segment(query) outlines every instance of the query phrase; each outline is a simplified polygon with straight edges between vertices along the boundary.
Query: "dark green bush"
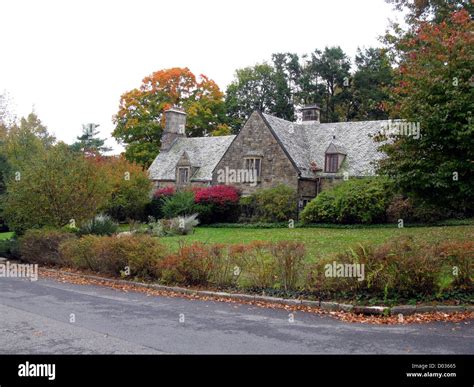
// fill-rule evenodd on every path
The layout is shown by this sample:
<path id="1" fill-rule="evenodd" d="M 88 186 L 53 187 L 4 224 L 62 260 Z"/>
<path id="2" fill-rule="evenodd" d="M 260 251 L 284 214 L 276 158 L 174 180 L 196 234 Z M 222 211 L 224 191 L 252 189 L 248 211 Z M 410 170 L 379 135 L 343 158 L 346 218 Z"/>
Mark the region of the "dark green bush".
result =
<path id="1" fill-rule="evenodd" d="M 190 215 L 196 212 L 195 208 L 194 195 L 193 191 L 180 191 L 172 196 L 167 196 L 163 197 L 163 204 L 161 208 L 162 213 L 164 217 L 169 219 L 174 218 L 179 216 Z"/>
<path id="2" fill-rule="evenodd" d="M 379 177 L 375 178 L 353 179 L 341 183 L 330 189 L 321 193 L 307 205 L 301 214 L 301 219 L 303 223 L 330 223 L 353 224 L 361 223 L 365 224 L 376 223 L 383 223 L 386 219 L 386 211 L 393 195 L 391 182 L 384 178 Z"/>
<path id="3" fill-rule="evenodd" d="M 19 240 L 19 251 L 22 260 L 32 264 L 55 265 L 59 265 L 63 264 L 59 252 L 59 246 L 64 241 L 77 238 L 73 233 L 60 230 L 50 229 L 33 229 L 31 230 L 27 230 L 23 236 Z"/>
<path id="4" fill-rule="evenodd" d="M 296 219 L 297 213 L 297 201 L 296 192 L 291 188 L 283 184 L 272 188 L 262 189 L 247 197 L 241 198 L 240 202 L 241 212 L 241 220 L 249 220 L 253 222 L 287 222 L 291 219 Z"/>
<path id="5" fill-rule="evenodd" d="M 12 239 L 2 240 L 0 240 L 0 257 L 6 258 L 9 259 L 16 259 L 20 258 L 18 240 L 13 238 Z"/>

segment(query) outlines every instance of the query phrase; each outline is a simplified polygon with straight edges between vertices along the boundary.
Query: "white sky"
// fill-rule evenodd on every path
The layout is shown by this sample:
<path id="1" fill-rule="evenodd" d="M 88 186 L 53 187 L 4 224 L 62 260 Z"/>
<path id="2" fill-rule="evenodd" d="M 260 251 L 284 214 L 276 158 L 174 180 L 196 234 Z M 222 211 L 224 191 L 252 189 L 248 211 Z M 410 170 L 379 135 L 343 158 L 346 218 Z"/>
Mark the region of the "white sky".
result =
<path id="1" fill-rule="evenodd" d="M 223 90 L 232 81 L 235 69 L 269 60 L 272 53 L 289 51 L 301 54 L 333 45 L 339 45 L 353 58 L 358 47 L 380 46 L 376 38 L 387 29 L 389 19 L 395 19 L 397 15 L 384 0 L 185 0 L 178 1 L 124 0 L 107 1 L 103 0 L 0 0 L 0 31 L 1 41 L 0 74 L 0 92 L 7 91 L 14 101 L 13 110 L 19 116 L 26 115 L 34 108 L 42 121 L 59 139 L 71 143 L 80 132 L 82 123 L 92 122 L 100 124 L 101 137 L 109 137 L 113 129 L 112 116 L 117 111 L 120 95 L 124 92 L 139 86 L 143 78 L 154 71 L 171 67 L 189 67 L 196 75 L 202 73 L 215 80 Z M 112 138 L 108 143 L 118 149 Z"/>

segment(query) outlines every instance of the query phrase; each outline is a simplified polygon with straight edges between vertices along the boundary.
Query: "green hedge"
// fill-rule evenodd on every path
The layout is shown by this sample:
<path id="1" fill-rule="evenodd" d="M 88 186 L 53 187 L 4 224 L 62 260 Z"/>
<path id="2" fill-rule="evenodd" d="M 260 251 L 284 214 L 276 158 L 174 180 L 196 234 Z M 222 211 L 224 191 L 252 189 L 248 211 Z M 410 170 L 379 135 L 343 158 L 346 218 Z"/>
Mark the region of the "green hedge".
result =
<path id="1" fill-rule="evenodd" d="M 240 201 L 241 213 L 242 211 L 241 221 L 247 221 L 263 223 L 277 222 L 287 222 L 291 219 L 296 220 L 297 214 L 297 198 L 295 190 L 283 184 L 272 188 L 262 189 L 251 195 L 246 197 L 242 197 Z"/>
<path id="2" fill-rule="evenodd" d="M 393 189 L 392 185 L 388 179 L 379 177 L 375 178 L 354 179 L 342 182 L 331 189 L 322 192 L 305 207 L 301 214 L 301 221 L 306 224 L 311 223 L 365 224 L 384 223 L 386 219 L 386 211 L 393 195 Z"/>

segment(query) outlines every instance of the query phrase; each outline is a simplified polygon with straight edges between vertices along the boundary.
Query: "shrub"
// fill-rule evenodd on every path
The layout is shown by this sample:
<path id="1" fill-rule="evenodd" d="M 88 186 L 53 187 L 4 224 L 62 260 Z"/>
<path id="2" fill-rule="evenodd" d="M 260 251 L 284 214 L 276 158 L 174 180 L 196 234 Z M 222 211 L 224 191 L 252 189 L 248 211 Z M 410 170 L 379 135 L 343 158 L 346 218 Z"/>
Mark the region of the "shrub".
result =
<path id="1" fill-rule="evenodd" d="M 402 218 L 407 223 L 417 223 L 432 224 L 449 218 L 464 217 L 446 208 L 441 208 L 432 204 L 429 204 L 420 200 L 412 200 L 411 198 L 407 198 L 400 195 L 395 195 L 387 209 L 387 220 L 390 222 L 395 222 Z"/>
<path id="2" fill-rule="evenodd" d="M 63 260 L 78 268 L 91 270 L 97 272 L 112 275 L 127 275 L 127 266 L 130 271 L 130 276 L 135 277 L 155 279 L 159 277 L 158 263 L 168 253 L 163 245 L 155 238 L 145 235 L 104 236 L 88 235 L 76 240 L 67 241 L 60 246 L 60 253 Z"/>
<path id="3" fill-rule="evenodd" d="M 209 247 L 201 243 L 194 243 L 190 245 L 181 245 L 177 253 L 169 256 L 162 260 L 159 265 L 162 275 L 162 281 L 169 283 L 179 283 L 189 285 L 205 285 L 210 282 L 213 266 L 212 256 L 209 252 Z"/>
<path id="4" fill-rule="evenodd" d="M 81 155 L 76 154 L 63 144 L 58 144 L 43 154 L 38 155 L 22 169 L 20 181 L 10 180 L 7 185 L 7 192 L 5 200 L 2 204 L 4 216 L 10 229 L 20 234 L 29 229 L 35 228 L 50 227 L 59 228 L 69 223 L 72 218 L 78 224 L 91 218 L 106 203 L 109 192 L 109 186 L 106 181 L 105 173 Z"/>
<path id="5" fill-rule="evenodd" d="M 163 198 L 173 196 L 176 192 L 174 187 L 170 186 L 155 190 L 155 191 L 151 200 L 147 205 L 145 211 L 147 215 L 152 217 L 158 219 L 163 217 L 162 209 L 163 203 Z"/>
<path id="6" fill-rule="evenodd" d="M 175 194 L 176 193 L 176 189 L 172 186 L 170 186 L 166 187 L 160 188 L 154 191 L 153 198 L 158 199 L 163 198 L 161 197 L 171 196 Z"/>
<path id="7" fill-rule="evenodd" d="M 218 222 L 229 222 L 237 220 L 238 214 L 239 192 L 234 186 L 220 185 L 198 189 L 195 194 L 196 209 L 199 214 L 201 222 L 206 224 Z"/>
<path id="8" fill-rule="evenodd" d="M 188 235 L 194 232 L 194 227 L 198 225 L 199 221 L 197 218 L 197 214 L 192 214 L 194 215 L 178 217 L 171 219 L 165 219 L 157 220 L 153 217 L 149 217 L 149 221 L 147 224 L 147 228 L 146 232 L 151 235 L 158 237 L 177 235 Z"/>
<path id="9" fill-rule="evenodd" d="M 300 214 L 301 220 L 303 224 L 314 223 L 337 223 L 338 214 L 338 210 L 336 205 L 337 197 L 337 193 L 334 189 L 330 189 L 332 190 L 324 191 L 321 193 L 314 199 L 309 203 L 306 206 Z"/>
<path id="10" fill-rule="evenodd" d="M 432 297 L 436 295 L 440 296 L 447 291 L 472 289 L 472 264 L 474 257 L 474 243 L 468 243 L 454 242 L 442 245 L 436 245 L 414 242 L 413 238 L 399 238 L 393 241 L 377 246 L 370 245 L 357 247 L 335 256 L 318 261 L 314 266 L 309 277 L 308 287 L 325 297 L 344 294 L 346 296 L 370 295 L 382 299 L 407 299 Z M 334 260 L 339 264 L 352 264 L 356 263 L 364 265 L 364 281 L 359 281 L 355 278 L 333 277 L 326 277 L 325 272 L 326 265 L 331 265 Z M 453 274 L 453 266 L 459 267 L 458 277 Z"/>
<path id="11" fill-rule="evenodd" d="M 392 186 L 389 180 L 380 177 L 374 178 L 354 179 L 340 183 L 333 188 L 322 192 L 305 207 L 301 214 L 301 219 L 303 223 L 319 223 L 323 222 L 349 224 L 362 223 L 367 224 L 384 222 L 387 209 L 392 197 Z"/>
<path id="12" fill-rule="evenodd" d="M 213 264 L 211 276 L 211 282 L 218 287 L 236 287 L 242 271 L 238 264 L 242 260 L 237 258 L 237 247 L 243 245 L 233 245 L 227 246 L 220 244 L 214 244 L 209 247 L 209 251 Z"/>
<path id="13" fill-rule="evenodd" d="M 269 242 L 255 241 L 248 245 L 245 251 L 245 254 L 241 255 L 241 260 L 240 265 L 242 272 L 239 284 L 240 285 L 245 288 L 258 289 L 268 289 L 274 287 L 277 278 L 276 273 L 276 263 L 269 246 Z"/>
<path id="14" fill-rule="evenodd" d="M 452 287 L 460 289 L 472 290 L 474 274 L 474 241 L 462 242 L 452 241 L 442 243 L 439 247 L 440 256 L 444 259 L 447 265 L 449 275 L 453 280 L 451 283 Z"/>
<path id="15" fill-rule="evenodd" d="M 269 242 L 255 241 L 247 245 L 238 245 L 231 248 L 229 253 L 232 257 L 232 261 L 236 263 L 242 271 L 239 281 L 239 286 L 255 289 L 268 289 L 272 288 L 290 290 L 294 290 L 300 287 L 298 283 L 302 273 L 304 259 L 306 255 L 304 245 L 299 242 L 289 241 Z"/>
<path id="16" fill-rule="evenodd" d="M 290 219 L 296 219 L 297 205 L 297 200 L 295 191 L 291 188 L 285 185 L 280 185 L 276 187 L 258 190 L 255 194 L 243 199 L 240 203 L 245 217 L 247 216 L 251 217 L 252 221 L 263 222 L 286 222 Z"/>
<path id="17" fill-rule="evenodd" d="M 194 233 L 194 228 L 199 224 L 199 220 L 197 218 L 197 214 L 193 214 L 189 216 L 184 216 L 171 219 L 163 219 L 159 221 L 161 227 L 161 231 L 163 236 L 170 235 L 188 235 Z"/>
<path id="18" fill-rule="evenodd" d="M 195 212 L 194 193 L 189 191 L 181 191 L 174 194 L 176 195 L 163 197 L 163 201 L 162 210 L 163 216 L 169 219 L 174 218 L 180 216 L 193 214 Z"/>
<path id="19" fill-rule="evenodd" d="M 18 240 L 13 238 L 12 239 L 0 240 L 0 257 L 10 259 L 14 259 L 21 258 L 19 252 L 19 247 Z"/>
<path id="20" fill-rule="evenodd" d="M 82 235 L 92 234 L 95 235 L 111 235 L 117 232 L 118 228 L 118 224 L 115 223 L 110 216 L 106 215 L 97 215 L 91 220 L 84 224 L 79 230 L 79 234 Z"/>
<path id="21" fill-rule="evenodd" d="M 397 223 L 399 219 L 403 219 L 404 221 L 408 222 L 413 219 L 413 210 L 414 212 L 413 205 L 411 199 L 403 197 L 402 195 L 395 195 L 391 201 L 386 211 L 387 221 Z"/>
<path id="22" fill-rule="evenodd" d="M 76 238 L 73 233 L 51 229 L 33 229 L 27 231 L 19 240 L 19 250 L 21 259 L 31 264 L 55 265 L 59 265 L 63 263 L 59 252 L 59 247 L 62 242 Z"/>
<path id="23" fill-rule="evenodd" d="M 423 201 L 418 200 L 413 202 L 413 212 L 412 217 L 410 220 L 417 223 L 427 223 L 425 224 L 433 223 L 456 216 L 454 212 L 444 207 L 437 206 Z"/>
<path id="24" fill-rule="evenodd" d="M 245 196 L 241 197 L 239 201 L 240 213 L 239 222 L 244 223 L 251 222 L 255 215 L 256 204 L 255 201 L 255 196 L 253 195 L 248 195 L 250 196 Z M 286 223 L 285 222 L 285 227 L 287 227 Z"/>
<path id="25" fill-rule="evenodd" d="M 239 200 L 239 192 L 235 187 L 226 185 L 217 185 L 200 189 L 196 192 L 195 197 L 195 201 L 198 203 L 214 203 L 223 205 L 227 203 L 231 203 L 236 204 Z"/>
<path id="26" fill-rule="evenodd" d="M 100 209 L 113 218 L 118 221 L 124 221 L 128 219 L 141 220 L 145 219 L 145 211 L 146 207 L 150 201 L 150 192 L 152 188 L 152 184 L 147 173 L 140 165 L 132 163 L 122 156 L 118 157 L 100 157 L 95 160 L 97 167 L 105 171 L 106 181 L 110 188 L 110 192 L 107 198 L 107 203 Z"/>
<path id="27" fill-rule="evenodd" d="M 292 290 L 297 288 L 298 281 L 302 272 L 304 261 L 306 254 L 304 244 L 300 242 L 288 241 L 280 241 L 275 243 L 271 244 L 271 251 L 274 258 L 275 259 L 277 274 L 282 287 L 286 290 Z"/>

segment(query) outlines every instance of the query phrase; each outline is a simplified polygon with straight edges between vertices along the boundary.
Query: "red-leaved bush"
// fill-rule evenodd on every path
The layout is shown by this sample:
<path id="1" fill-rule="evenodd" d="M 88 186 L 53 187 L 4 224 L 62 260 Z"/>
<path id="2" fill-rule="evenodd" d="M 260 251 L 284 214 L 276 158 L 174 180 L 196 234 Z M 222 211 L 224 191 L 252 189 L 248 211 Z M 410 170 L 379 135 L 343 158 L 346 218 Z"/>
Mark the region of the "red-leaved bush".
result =
<path id="1" fill-rule="evenodd" d="M 199 189 L 195 191 L 195 199 L 196 209 L 199 214 L 200 221 L 204 224 L 214 223 L 233 222 L 238 218 L 238 214 L 240 193 L 234 186 L 218 185 Z"/>
<path id="2" fill-rule="evenodd" d="M 214 186 L 203 188 L 195 192 L 195 203 L 214 203 L 218 204 L 233 203 L 238 203 L 239 199 L 239 191 L 235 187 L 226 185 L 218 185 Z"/>
<path id="3" fill-rule="evenodd" d="M 162 188 L 156 190 L 153 195 L 154 199 L 158 199 L 163 197 L 170 196 L 174 195 L 175 193 L 176 192 L 174 187 L 170 186 Z"/>

